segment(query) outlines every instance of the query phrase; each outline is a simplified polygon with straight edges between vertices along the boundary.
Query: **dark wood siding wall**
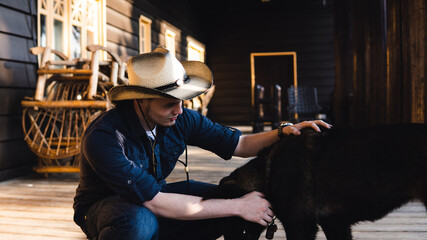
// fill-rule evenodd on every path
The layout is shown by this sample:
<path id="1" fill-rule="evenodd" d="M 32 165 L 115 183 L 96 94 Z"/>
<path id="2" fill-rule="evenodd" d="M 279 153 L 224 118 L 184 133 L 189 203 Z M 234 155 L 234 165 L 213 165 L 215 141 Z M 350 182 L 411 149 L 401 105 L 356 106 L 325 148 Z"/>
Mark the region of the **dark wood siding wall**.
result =
<path id="1" fill-rule="evenodd" d="M 336 77 L 336 90 L 334 98 L 336 121 L 340 123 L 349 123 L 359 125 L 386 123 L 417 122 L 426 122 L 427 117 L 426 102 L 427 89 L 426 79 L 427 59 L 426 36 L 427 32 L 426 13 L 426 0 L 407 1 L 403 0 L 374 0 L 345 0 L 337 2 L 335 9 Z"/>
<path id="2" fill-rule="evenodd" d="M 0 0 L 0 44 L 1 48 L 0 53 L 0 102 L 0 181 L 30 172 L 32 167 L 36 161 L 36 157 L 29 149 L 25 143 L 21 125 L 21 116 L 22 110 L 20 102 L 25 96 L 31 96 L 34 92 L 36 81 L 35 72 L 37 65 L 36 57 L 30 56 L 28 50 L 35 45 L 35 39 L 36 1 L 20 0 L 13 1 L 7 0 Z"/>
<path id="3" fill-rule="evenodd" d="M 236 0 L 224 2 L 222 10 L 210 17 L 209 32 L 207 47 L 207 62 L 213 72 L 216 91 L 209 108 L 208 116 L 215 121 L 231 124 L 251 124 L 253 117 L 253 110 L 251 104 L 251 84 L 250 53 L 257 52 L 282 52 L 295 51 L 297 55 L 297 68 L 298 84 L 314 86 L 318 88 L 320 103 L 325 111 L 329 111 L 331 107 L 334 76 L 333 12 L 333 0 L 324 1 L 316 0 L 292 1 L 272 1 L 268 3 L 261 3 L 261 1 L 245 1 L 245 3 Z"/>
<path id="4" fill-rule="evenodd" d="M 165 21 L 170 24 L 178 30 L 176 37 L 176 57 L 181 60 L 186 60 L 187 56 L 187 44 L 186 37 L 190 36 L 204 43 L 204 35 L 201 34 L 201 29 L 200 20 L 198 20 L 198 11 L 192 9 L 192 5 L 185 1 L 149 0 L 141 1 L 107 0 L 107 46 L 125 59 L 132 56 L 139 54 L 139 18 L 141 14 L 152 20 L 151 29 L 151 34 L 152 50 L 158 45 L 164 45 L 164 31 L 163 26 Z"/>

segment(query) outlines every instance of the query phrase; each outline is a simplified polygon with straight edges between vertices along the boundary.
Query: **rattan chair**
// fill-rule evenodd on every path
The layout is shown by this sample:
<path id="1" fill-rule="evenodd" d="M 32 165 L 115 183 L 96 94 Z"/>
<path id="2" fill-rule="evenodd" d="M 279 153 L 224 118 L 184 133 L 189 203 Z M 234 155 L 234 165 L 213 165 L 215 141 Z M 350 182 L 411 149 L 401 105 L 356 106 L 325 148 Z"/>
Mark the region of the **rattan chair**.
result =
<path id="1" fill-rule="evenodd" d="M 87 48 L 92 54 L 91 60 L 79 59 L 69 60 L 64 54 L 46 47 L 36 47 L 29 50 L 33 55 L 40 55 L 41 59 L 37 73 L 38 79 L 34 97 L 27 97 L 21 102 L 23 109 L 22 125 L 24 133 L 24 139 L 30 148 L 38 157 L 38 164 L 35 168 L 36 172 L 42 173 L 67 172 L 78 172 L 78 157 L 81 139 L 84 131 L 92 119 L 100 113 L 109 108 L 107 93 L 111 87 L 120 83 L 127 84 L 124 76 L 125 66 L 117 55 L 102 46 L 92 45 Z M 111 60 L 101 62 L 99 57 L 102 52 L 106 52 Z M 102 69 L 107 69 L 103 73 Z"/>
<path id="2" fill-rule="evenodd" d="M 318 102 L 317 90 L 315 87 L 299 85 L 298 87 L 292 86 L 287 89 L 289 106 L 288 105 L 289 121 L 294 123 L 306 120 L 311 120 L 317 118 L 317 117 L 321 110 L 321 107 Z"/>

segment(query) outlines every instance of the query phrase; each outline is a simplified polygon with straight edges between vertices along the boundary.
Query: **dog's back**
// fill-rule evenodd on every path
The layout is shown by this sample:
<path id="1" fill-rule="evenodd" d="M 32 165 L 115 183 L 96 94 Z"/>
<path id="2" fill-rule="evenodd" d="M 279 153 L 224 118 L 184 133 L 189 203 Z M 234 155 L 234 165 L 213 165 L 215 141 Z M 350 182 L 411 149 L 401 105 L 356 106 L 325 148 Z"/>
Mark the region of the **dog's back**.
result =
<path id="1" fill-rule="evenodd" d="M 326 133 L 325 139 L 321 139 L 318 159 L 313 163 L 314 180 L 316 184 L 315 195 L 318 202 L 317 208 L 318 214 L 327 216 L 332 212 L 337 215 L 343 216 L 351 223 L 362 220 L 375 220 L 383 217 L 389 212 L 410 200 L 416 199 L 425 202 L 427 198 L 427 126 L 419 124 L 403 124 L 399 125 L 388 125 L 365 128 L 345 128 L 332 131 L 329 137 Z"/>
<path id="2" fill-rule="evenodd" d="M 312 130 L 307 130 L 300 136 L 292 136 L 278 143 L 271 169 L 271 183 L 269 194 L 274 195 L 283 190 L 283 182 L 293 182 L 287 186 L 286 194 L 291 196 L 280 196 L 279 198 L 287 198 L 291 208 L 284 206 L 282 201 L 283 210 L 291 212 L 302 210 L 315 214 L 317 219 L 334 218 L 350 224 L 363 220 L 375 220 L 381 218 L 394 209 L 411 200 L 420 200 L 426 204 L 427 198 L 427 125 L 419 124 L 399 124 L 397 125 L 385 125 L 361 128 L 347 127 L 335 127 L 331 130 L 324 129 L 321 133 L 317 133 Z M 305 202 L 304 204 L 295 208 L 297 202 Z M 278 198 L 272 195 L 272 199 Z"/>
<path id="3" fill-rule="evenodd" d="M 286 231 L 287 239 L 315 239 L 318 224 L 320 224 L 328 239 L 351 240 L 351 225 L 359 221 L 379 219 L 394 209 L 411 200 L 421 200 L 427 207 L 427 125 L 419 124 L 399 124 L 357 128 L 335 126 L 331 130 L 323 129 L 321 133 L 305 128 L 299 136 L 288 136 L 264 150 L 255 158 L 226 177 L 208 198 L 235 198 L 251 191 L 262 191 L 271 203 L 277 217 L 282 223 Z M 261 229 L 255 227 L 246 224 L 246 239 L 253 239 L 247 236 L 259 236 Z M 230 232 L 231 239 L 238 239 L 239 232 L 232 228 Z"/>

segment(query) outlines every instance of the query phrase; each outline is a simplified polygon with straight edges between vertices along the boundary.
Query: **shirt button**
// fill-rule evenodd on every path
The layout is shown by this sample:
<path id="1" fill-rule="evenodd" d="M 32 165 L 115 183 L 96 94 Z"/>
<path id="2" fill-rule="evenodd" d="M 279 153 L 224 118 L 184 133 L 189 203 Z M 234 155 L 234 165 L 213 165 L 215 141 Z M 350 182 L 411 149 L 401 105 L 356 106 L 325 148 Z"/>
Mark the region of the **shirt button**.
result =
<path id="1" fill-rule="evenodd" d="M 127 183 L 128 184 L 132 184 L 132 180 L 128 180 Z"/>

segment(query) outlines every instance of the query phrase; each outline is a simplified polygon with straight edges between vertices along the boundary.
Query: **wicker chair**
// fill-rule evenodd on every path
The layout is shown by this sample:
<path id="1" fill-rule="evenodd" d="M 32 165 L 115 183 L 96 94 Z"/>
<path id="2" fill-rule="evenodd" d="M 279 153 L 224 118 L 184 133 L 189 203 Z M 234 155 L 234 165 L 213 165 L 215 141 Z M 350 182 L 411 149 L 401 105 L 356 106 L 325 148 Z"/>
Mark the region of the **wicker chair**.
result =
<path id="1" fill-rule="evenodd" d="M 91 45 L 86 48 L 93 53 L 91 60 L 79 59 L 69 60 L 64 54 L 46 47 L 39 47 L 31 48 L 30 52 L 35 55 L 41 55 L 41 60 L 39 65 L 37 86 L 34 97 L 27 97 L 21 103 L 23 110 L 22 125 L 24 133 L 24 139 L 30 148 L 39 158 L 35 171 L 40 173 L 69 172 L 79 172 L 77 155 L 79 155 L 81 138 L 85 129 L 93 118 L 109 107 L 107 93 L 111 87 L 120 83 L 126 83 L 124 76 L 125 67 L 119 57 L 105 48 L 97 45 Z M 99 60 L 101 52 L 106 52 L 112 60 L 104 61 Z M 49 60 L 54 58 L 58 60 Z M 108 69 L 103 72 L 102 69 Z"/>
<path id="2" fill-rule="evenodd" d="M 315 87 L 307 86 L 302 86 L 300 85 L 296 87 L 292 86 L 287 89 L 289 105 L 288 107 L 289 119 L 290 122 L 298 122 L 306 120 L 311 120 L 317 118 L 318 114 L 320 113 L 321 107 L 318 103 L 317 89 Z"/>

